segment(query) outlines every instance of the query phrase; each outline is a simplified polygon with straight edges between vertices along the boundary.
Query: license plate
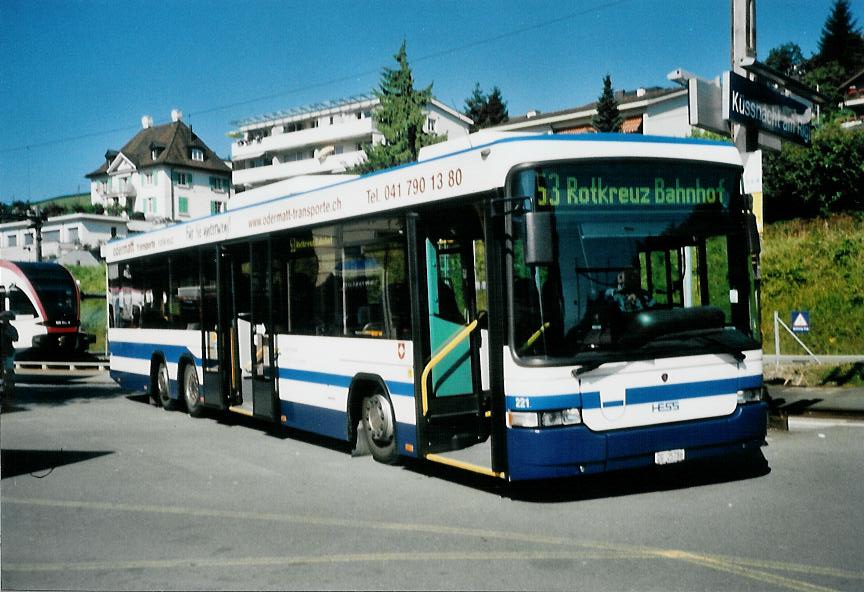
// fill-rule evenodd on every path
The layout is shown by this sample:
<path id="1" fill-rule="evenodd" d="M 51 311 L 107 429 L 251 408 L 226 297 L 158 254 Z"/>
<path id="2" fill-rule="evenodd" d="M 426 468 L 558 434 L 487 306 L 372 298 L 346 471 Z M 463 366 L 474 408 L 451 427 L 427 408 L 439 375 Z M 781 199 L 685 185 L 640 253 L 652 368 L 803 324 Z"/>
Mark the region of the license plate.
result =
<path id="1" fill-rule="evenodd" d="M 655 464 L 659 465 L 670 464 L 680 462 L 685 459 L 685 449 L 674 449 L 672 450 L 668 450 L 655 452 Z"/>

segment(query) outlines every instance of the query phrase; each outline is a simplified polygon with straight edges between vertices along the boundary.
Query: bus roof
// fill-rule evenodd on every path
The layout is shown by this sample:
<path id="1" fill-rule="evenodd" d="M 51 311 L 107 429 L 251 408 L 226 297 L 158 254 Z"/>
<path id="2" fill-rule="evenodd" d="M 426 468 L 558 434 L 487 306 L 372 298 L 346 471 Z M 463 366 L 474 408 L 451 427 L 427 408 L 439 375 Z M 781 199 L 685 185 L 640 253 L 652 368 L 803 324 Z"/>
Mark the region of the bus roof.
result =
<path id="1" fill-rule="evenodd" d="M 237 239 L 299 227 L 320 224 L 429 204 L 455 197 L 483 193 L 504 187 L 510 171 L 519 164 L 540 162 L 603 158 L 649 158 L 688 160 L 741 166 L 740 154 L 733 145 L 721 142 L 653 136 L 612 134 L 557 135 L 504 132 L 480 132 L 470 136 L 424 148 L 417 162 L 357 177 L 340 177 L 332 183 L 293 192 L 281 195 L 233 208 L 226 212 L 177 224 L 108 243 L 101 250 L 108 263 L 205 244 Z"/>

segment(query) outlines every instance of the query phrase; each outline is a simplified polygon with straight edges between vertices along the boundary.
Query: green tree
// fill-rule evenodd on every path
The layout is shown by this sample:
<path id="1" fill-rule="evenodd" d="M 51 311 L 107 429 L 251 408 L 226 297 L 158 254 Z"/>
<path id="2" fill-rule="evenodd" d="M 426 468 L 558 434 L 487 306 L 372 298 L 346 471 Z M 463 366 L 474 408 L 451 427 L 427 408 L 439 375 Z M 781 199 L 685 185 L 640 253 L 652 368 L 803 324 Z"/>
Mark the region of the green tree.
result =
<path id="1" fill-rule="evenodd" d="M 775 48 L 771 49 L 765 63 L 776 70 L 786 75 L 794 78 L 801 79 L 806 69 L 805 67 L 807 62 L 803 55 L 800 47 L 796 43 L 788 42 Z"/>
<path id="2" fill-rule="evenodd" d="M 474 122 L 470 128 L 472 132 L 476 131 L 481 128 L 481 124 L 485 121 L 486 117 L 487 103 L 488 99 L 477 81 L 470 97 L 465 100 L 465 105 L 464 114 Z"/>
<path id="3" fill-rule="evenodd" d="M 860 189 L 864 184 L 864 131 L 843 130 L 836 121 L 814 129 L 811 148 L 784 142 L 781 152 L 766 154 L 764 164 L 765 200 L 765 216 L 767 221 L 802 217 L 807 218 L 842 212 L 864 212 L 864 194 Z"/>
<path id="4" fill-rule="evenodd" d="M 472 94 L 465 102 L 464 114 L 473 120 L 471 132 L 503 123 L 509 120 L 509 113 L 501 91 L 498 86 L 494 86 L 490 94 L 486 95 L 482 90 L 479 83 L 475 83 Z"/>
<path id="5" fill-rule="evenodd" d="M 398 64 L 396 68 L 384 68 L 379 88 L 373 92 L 380 102 L 373 114 L 377 130 L 384 136 L 384 144 L 371 144 L 364 146 L 366 161 L 355 168 L 356 172 L 365 173 L 416 161 L 420 148 L 444 140 L 445 136 L 436 136 L 423 131 L 426 118 L 423 109 L 432 98 L 432 84 L 423 89 L 414 89 L 413 75 L 408 63 L 405 40 L 394 58 Z"/>
<path id="6" fill-rule="evenodd" d="M 850 10 L 848 0 L 836 0 L 822 30 L 817 51 L 806 64 L 807 73 L 804 80 L 810 85 L 817 88 L 829 98 L 823 110 L 829 115 L 833 113 L 843 98 L 841 85 L 864 67 L 864 39 Z"/>
<path id="7" fill-rule="evenodd" d="M 623 123 L 623 119 L 618 108 L 618 104 L 614 96 L 611 80 L 611 76 L 608 73 L 603 80 L 603 89 L 597 104 L 597 114 L 592 117 L 592 125 L 597 132 L 620 132 Z"/>
<path id="8" fill-rule="evenodd" d="M 817 52 L 812 59 L 814 67 L 824 66 L 836 61 L 848 76 L 852 75 L 864 65 L 864 39 L 851 12 L 848 0 L 835 0 L 831 13 L 823 26 Z"/>
<path id="9" fill-rule="evenodd" d="M 503 98 L 502 92 L 498 86 L 493 86 L 492 92 L 488 95 L 487 106 L 487 117 L 486 121 L 488 126 L 492 126 L 507 122 L 509 119 L 509 114 L 506 101 Z"/>

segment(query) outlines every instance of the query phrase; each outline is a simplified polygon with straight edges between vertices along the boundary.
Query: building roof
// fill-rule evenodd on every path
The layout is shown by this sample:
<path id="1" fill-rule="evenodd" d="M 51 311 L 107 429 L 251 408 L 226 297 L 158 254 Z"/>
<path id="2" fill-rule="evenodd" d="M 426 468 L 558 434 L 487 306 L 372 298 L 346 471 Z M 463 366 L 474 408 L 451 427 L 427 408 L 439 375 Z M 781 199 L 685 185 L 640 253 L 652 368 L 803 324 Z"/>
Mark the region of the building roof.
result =
<path id="1" fill-rule="evenodd" d="M 373 108 L 381 102 L 375 94 L 361 94 L 340 99 L 324 101 L 280 111 L 250 117 L 231 122 L 240 131 L 246 131 L 283 123 L 297 121 L 358 108 Z M 445 112 L 453 118 L 461 121 L 467 125 L 473 124 L 472 119 L 432 97 L 430 103 Z"/>
<path id="2" fill-rule="evenodd" d="M 165 165 L 181 166 L 187 168 L 230 174 L 231 170 L 186 124 L 179 120 L 169 124 L 147 127 L 141 130 L 119 151 L 109 150 L 101 166 L 85 176 L 90 178 L 106 174 L 109 170 L 113 161 L 121 156 L 126 158 L 138 169 L 154 166 Z M 200 148 L 204 155 L 203 161 L 192 160 L 190 148 Z M 157 158 L 152 158 L 154 149 L 158 150 Z"/>
<path id="3" fill-rule="evenodd" d="M 494 129 L 505 129 L 518 128 L 533 125 L 557 122 L 564 122 L 576 118 L 589 116 L 596 111 L 597 101 L 580 106 L 547 113 L 533 112 L 523 115 L 510 118 L 507 122 L 493 128 Z M 653 87 L 646 89 L 640 89 L 636 91 L 620 91 L 615 93 L 615 98 L 621 111 L 627 110 L 675 96 L 686 93 L 687 89 Z"/>

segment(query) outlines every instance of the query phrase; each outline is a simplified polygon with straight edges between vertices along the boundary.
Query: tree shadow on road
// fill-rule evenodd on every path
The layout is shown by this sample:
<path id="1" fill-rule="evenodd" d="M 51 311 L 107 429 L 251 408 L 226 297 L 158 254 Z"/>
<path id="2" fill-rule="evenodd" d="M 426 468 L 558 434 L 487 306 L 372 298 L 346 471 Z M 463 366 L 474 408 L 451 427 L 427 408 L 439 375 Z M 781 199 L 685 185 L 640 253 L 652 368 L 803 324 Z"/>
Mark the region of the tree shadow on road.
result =
<path id="1" fill-rule="evenodd" d="M 0 464 L 2 464 L 2 479 L 28 474 L 37 478 L 47 477 L 56 468 L 62 466 L 80 462 L 107 455 L 113 454 L 113 451 L 46 450 L 45 450 L 5 449 L 0 452 Z"/>

